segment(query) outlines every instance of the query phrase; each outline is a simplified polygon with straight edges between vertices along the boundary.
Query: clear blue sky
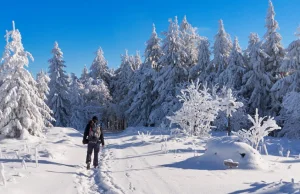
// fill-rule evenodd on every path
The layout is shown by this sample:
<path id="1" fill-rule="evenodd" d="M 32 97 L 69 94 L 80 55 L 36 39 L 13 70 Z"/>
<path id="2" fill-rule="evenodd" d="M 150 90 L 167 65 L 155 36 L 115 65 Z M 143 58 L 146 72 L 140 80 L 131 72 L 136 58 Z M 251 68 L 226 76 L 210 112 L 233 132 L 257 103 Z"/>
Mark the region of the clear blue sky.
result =
<path id="1" fill-rule="evenodd" d="M 22 35 L 24 48 L 33 54 L 35 61 L 29 65 L 29 69 L 34 75 L 41 69 L 48 70 L 48 59 L 52 57 L 50 51 L 57 40 L 63 52 L 67 67 L 67 72 L 74 72 L 79 75 L 85 63 L 89 68 L 99 45 L 103 48 L 110 67 L 117 68 L 120 64 L 120 54 L 123 54 L 125 49 L 129 49 L 129 54 L 134 54 L 136 50 L 140 50 L 141 54 L 144 52 L 145 44 L 151 33 L 152 23 L 155 23 L 159 34 L 168 29 L 168 18 L 178 17 L 180 22 L 185 14 L 189 22 L 194 26 L 199 28 L 200 35 L 207 36 L 213 44 L 213 37 L 217 31 L 219 19 L 223 18 L 226 30 L 232 37 L 237 36 L 243 49 L 247 46 L 249 32 L 256 32 L 262 37 L 266 30 L 264 26 L 268 4 L 268 0 L 216 0 L 212 1 L 204 0 L 165 0 L 131 1 L 117 0 L 113 1 L 95 0 L 43 0 L 15 0 L 13 1 L 3 1 L 0 6 L 0 32 L 4 37 L 0 42 L 1 53 L 5 45 L 5 30 L 11 30 L 11 21 L 14 20 Z M 280 28 L 279 32 L 283 37 L 283 43 L 285 47 L 295 38 L 294 33 L 300 21 L 299 0 L 273 0 L 276 13 L 276 19 L 279 23 Z"/>

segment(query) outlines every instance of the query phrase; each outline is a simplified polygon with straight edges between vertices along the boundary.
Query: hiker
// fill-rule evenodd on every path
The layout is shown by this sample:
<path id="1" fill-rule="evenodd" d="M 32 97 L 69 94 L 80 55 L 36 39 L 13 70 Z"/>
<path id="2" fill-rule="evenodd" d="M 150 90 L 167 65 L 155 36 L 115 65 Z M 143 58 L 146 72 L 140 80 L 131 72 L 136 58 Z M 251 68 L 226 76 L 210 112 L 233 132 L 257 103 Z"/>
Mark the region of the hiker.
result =
<path id="1" fill-rule="evenodd" d="M 100 150 L 100 142 L 104 147 L 104 138 L 102 129 L 98 123 L 98 119 L 95 115 L 89 122 L 86 127 L 85 130 L 82 143 L 84 144 L 88 144 L 87 153 L 86 159 L 87 169 L 90 169 L 91 159 L 92 152 L 94 151 L 94 154 L 93 165 L 96 169 L 98 166 L 98 154 Z"/>

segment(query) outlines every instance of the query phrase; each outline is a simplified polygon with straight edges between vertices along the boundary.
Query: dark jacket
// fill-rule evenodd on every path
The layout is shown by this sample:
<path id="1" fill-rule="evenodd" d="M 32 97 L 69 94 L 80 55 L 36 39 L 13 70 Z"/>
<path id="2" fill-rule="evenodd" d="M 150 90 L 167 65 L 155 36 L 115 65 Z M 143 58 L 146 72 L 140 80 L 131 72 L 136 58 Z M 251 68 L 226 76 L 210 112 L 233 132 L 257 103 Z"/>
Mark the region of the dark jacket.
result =
<path id="1" fill-rule="evenodd" d="M 91 126 L 95 124 L 92 120 L 90 120 L 85 129 L 83 138 L 84 140 L 87 139 L 87 138 L 89 134 L 89 129 L 90 131 Z M 99 138 L 99 142 L 101 142 L 104 147 L 104 139 L 103 132 L 102 128 L 100 128 L 101 130 L 101 134 Z"/>

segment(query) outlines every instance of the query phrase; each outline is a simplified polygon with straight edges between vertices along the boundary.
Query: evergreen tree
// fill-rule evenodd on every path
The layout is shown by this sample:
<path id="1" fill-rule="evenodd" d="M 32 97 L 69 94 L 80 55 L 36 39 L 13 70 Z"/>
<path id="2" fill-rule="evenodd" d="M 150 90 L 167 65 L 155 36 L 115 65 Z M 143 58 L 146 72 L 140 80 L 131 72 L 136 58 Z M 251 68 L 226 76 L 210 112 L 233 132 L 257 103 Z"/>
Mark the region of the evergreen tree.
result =
<path id="1" fill-rule="evenodd" d="M 80 80 L 82 83 L 86 83 L 90 77 L 89 74 L 89 72 L 85 64 L 84 67 L 82 71 L 81 78 L 80 76 Z"/>
<path id="2" fill-rule="evenodd" d="M 219 28 L 218 32 L 215 36 L 215 41 L 213 47 L 213 52 L 214 56 L 213 63 L 214 71 L 218 77 L 227 67 L 228 66 L 230 53 L 232 49 L 232 44 L 231 39 L 229 34 L 227 34 L 224 28 L 224 25 L 222 20 L 219 20 Z"/>
<path id="3" fill-rule="evenodd" d="M 28 66 L 30 57 L 33 61 L 32 55 L 29 52 L 25 51 L 21 40 L 21 34 L 17 28 L 16 30 L 13 22 L 13 30 L 6 33 L 6 45 L 4 54 L 1 74 L 0 78 L 2 83 L 0 87 L 0 134 L 13 138 L 27 139 L 29 135 L 42 136 L 42 130 L 45 126 L 45 118 L 49 121 L 53 119 L 49 113 L 52 112 L 39 95 L 39 93 L 36 82 L 32 76 L 23 66 Z"/>
<path id="4" fill-rule="evenodd" d="M 253 46 L 254 46 L 260 41 L 259 37 L 257 33 L 250 33 L 248 42 L 248 46 L 246 50 L 244 52 L 244 56 L 246 64 L 246 71 L 249 71 L 251 69 L 250 58 L 250 52 Z"/>
<path id="5" fill-rule="evenodd" d="M 183 49 L 185 49 L 186 56 L 184 56 L 184 62 L 186 66 L 191 67 L 195 66 L 197 64 L 198 58 L 198 51 L 197 46 L 199 43 L 199 36 L 196 31 L 196 28 L 192 27 L 192 25 L 188 23 L 186 16 L 185 15 L 180 26 L 181 38 L 183 42 Z"/>
<path id="6" fill-rule="evenodd" d="M 273 5 L 271 0 L 269 0 L 269 6 L 266 18 L 266 22 L 265 26 L 267 29 L 267 31 L 264 36 L 265 40 L 265 41 L 263 45 L 264 50 L 269 56 L 268 60 L 266 60 L 266 71 L 269 72 L 272 76 L 272 82 L 274 83 L 276 78 L 275 78 L 278 74 L 279 73 L 278 69 L 283 59 L 285 54 L 284 49 L 281 43 L 281 39 L 282 39 L 281 35 L 276 31 L 279 27 L 278 23 L 275 19 L 275 13 Z"/>
<path id="7" fill-rule="evenodd" d="M 105 81 L 107 85 L 108 84 L 109 84 L 111 76 L 111 74 L 108 67 L 108 63 L 104 56 L 104 53 L 101 47 L 97 50 L 95 59 L 94 59 L 92 64 L 90 68 L 90 76 L 94 79 L 99 79 L 99 78 Z"/>
<path id="8" fill-rule="evenodd" d="M 37 74 L 37 86 L 39 93 L 40 98 L 44 100 L 45 102 L 47 99 L 47 95 L 49 94 L 49 90 L 50 90 L 48 86 L 48 84 L 50 81 L 50 79 L 48 75 L 42 70 Z"/>
<path id="9" fill-rule="evenodd" d="M 246 99 L 249 99 L 248 103 L 250 110 L 249 109 L 250 114 L 254 113 L 256 108 L 257 108 L 261 111 L 263 115 L 269 114 L 271 103 L 270 91 L 272 84 L 271 80 L 271 76 L 267 73 L 264 61 L 267 60 L 268 56 L 262 49 L 262 43 L 258 42 L 252 47 L 249 54 L 250 58 L 251 69 L 243 76 L 243 85 L 240 92 L 243 94 Z"/>
<path id="10" fill-rule="evenodd" d="M 181 33 L 178 24 L 177 17 L 175 17 L 174 23 L 171 19 L 168 31 L 165 34 L 165 38 L 163 41 L 163 47 L 162 45 L 164 55 L 160 59 L 159 63 L 163 66 L 157 78 L 155 78 L 155 82 L 153 92 L 158 95 L 156 99 L 153 104 L 153 109 L 150 115 L 151 124 L 159 124 L 165 119 L 166 115 L 169 115 L 180 107 L 180 103 L 176 97 L 179 92 L 177 88 L 178 84 L 186 82 L 188 79 L 188 71 L 185 65 L 185 56 L 187 56 L 184 49 L 184 43 L 181 37 Z"/>
<path id="11" fill-rule="evenodd" d="M 142 63 L 139 51 L 136 51 L 136 55 L 134 56 L 133 69 L 135 71 L 139 69 Z"/>
<path id="12" fill-rule="evenodd" d="M 59 47 L 57 42 L 55 42 L 54 47 L 52 50 L 53 57 L 49 60 L 49 75 L 50 79 L 49 86 L 50 90 L 48 98 L 48 104 L 51 109 L 53 112 L 54 118 L 56 119 L 55 126 L 58 126 L 65 127 L 69 125 L 70 113 L 70 107 L 69 94 L 70 96 L 68 85 L 69 85 L 68 81 L 68 77 L 64 69 L 66 67 L 65 62 L 63 59 L 63 54 L 60 48 Z"/>
<path id="13" fill-rule="evenodd" d="M 160 67 L 158 66 L 158 62 L 163 55 L 163 53 L 160 46 L 161 39 L 157 36 L 155 25 L 153 24 L 152 34 L 150 38 L 147 42 L 146 45 L 145 54 L 144 52 L 145 60 L 145 64 L 150 64 L 154 70 L 159 71 Z M 151 64 L 149 63 L 151 60 Z"/>
<path id="14" fill-rule="evenodd" d="M 295 35 L 299 38 L 288 45 L 287 51 L 287 54 L 284 59 L 279 69 L 279 71 L 284 73 L 287 76 L 280 79 L 273 85 L 272 90 L 271 90 L 276 100 L 271 104 L 275 107 L 280 107 L 282 103 L 283 97 L 290 92 L 300 92 L 300 52 L 299 54 L 300 46 L 300 26 L 298 29 L 298 33 Z M 294 96 L 298 95 L 294 95 L 290 98 L 294 100 Z M 285 104 L 288 104 L 287 100 Z"/>
<path id="15" fill-rule="evenodd" d="M 192 80 L 196 80 L 197 79 L 201 82 L 209 81 L 209 75 L 210 75 L 209 71 L 210 57 L 211 53 L 209 48 L 210 46 L 210 44 L 207 38 L 205 37 L 201 37 L 200 40 L 200 42 L 198 46 L 198 62 L 195 66 L 190 69 L 190 77 Z"/>
<path id="16" fill-rule="evenodd" d="M 130 107 L 126 112 L 128 116 L 129 120 L 129 124 L 133 126 L 143 125 L 145 126 L 149 126 L 149 116 L 151 112 L 152 106 L 155 96 L 152 92 L 154 84 L 154 77 L 156 73 L 158 61 L 162 55 L 162 51 L 160 50 L 159 43 L 160 39 L 158 39 L 155 31 L 155 27 L 153 24 L 153 29 L 152 34 L 150 38 L 147 42 L 145 53 L 145 62 L 142 64 L 140 69 L 136 73 L 135 77 L 136 77 L 134 86 L 131 91 L 135 96 L 128 96 L 133 98 L 133 101 Z"/>
<path id="17" fill-rule="evenodd" d="M 87 120 L 86 117 L 87 117 L 84 111 L 84 100 L 83 96 L 84 88 L 82 84 L 81 84 L 79 80 L 73 72 L 71 75 L 72 81 L 70 87 L 70 94 L 71 112 L 70 127 L 71 127 L 78 130 L 84 130 Z"/>
<path id="18" fill-rule="evenodd" d="M 222 84 L 226 85 L 230 88 L 234 89 L 235 90 L 240 90 L 240 89 L 242 85 L 242 78 L 245 72 L 245 63 L 241 48 L 240 48 L 237 37 L 235 39 L 233 45 L 233 47 L 229 58 L 229 62 L 228 66 L 220 75 L 218 79 L 219 79 L 219 83 Z"/>

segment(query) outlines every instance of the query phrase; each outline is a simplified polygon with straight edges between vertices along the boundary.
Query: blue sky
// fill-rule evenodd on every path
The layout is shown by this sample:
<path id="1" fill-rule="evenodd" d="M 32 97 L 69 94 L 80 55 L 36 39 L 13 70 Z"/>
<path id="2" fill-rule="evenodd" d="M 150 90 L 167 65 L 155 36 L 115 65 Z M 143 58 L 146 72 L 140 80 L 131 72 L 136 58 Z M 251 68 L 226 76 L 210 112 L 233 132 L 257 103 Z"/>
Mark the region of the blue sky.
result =
<path id="1" fill-rule="evenodd" d="M 15 0 L 2 2 L 0 12 L 0 32 L 4 37 L 0 42 L 0 52 L 2 52 L 5 45 L 5 30 L 11 30 L 11 21 L 14 20 L 22 35 L 24 48 L 33 54 L 35 61 L 29 64 L 29 69 L 34 75 L 41 69 L 48 70 L 48 59 L 52 57 L 50 51 L 57 40 L 63 52 L 67 67 L 67 72 L 74 72 L 80 75 L 84 65 L 90 66 L 95 55 L 95 52 L 100 45 L 103 49 L 110 66 L 115 68 L 120 65 L 120 54 L 123 54 L 125 49 L 129 49 L 129 54 L 134 54 L 136 50 L 140 50 L 141 54 L 144 52 L 145 44 L 151 33 L 152 23 L 156 24 L 158 34 L 168 29 L 168 19 L 178 16 L 180 22 L 185 14 L 188 20 L 193 26 L 198 27 L 200 35 L 207 36 L 212 43 L 218 27 L 218 20 L 223 18 L 226 31 L 233 37 L 238 36 L 242 49 L 247 46 L 249 32 L 256 32 L 262 37 L 266 30 L 264 26 L 268 4 L 268 0 L 216 0 L 212 1 L 206 0 L 163 0 L 133 1 L 73 0 L 43 0 Z M 276 19 L 279 23 L 280 28 L 279 32 L 283 37 L 283 43 L 285 47 L 295 39 L 294 33 L 300 22 L 299 0 L 273 0 L 276 13 Z"/>

